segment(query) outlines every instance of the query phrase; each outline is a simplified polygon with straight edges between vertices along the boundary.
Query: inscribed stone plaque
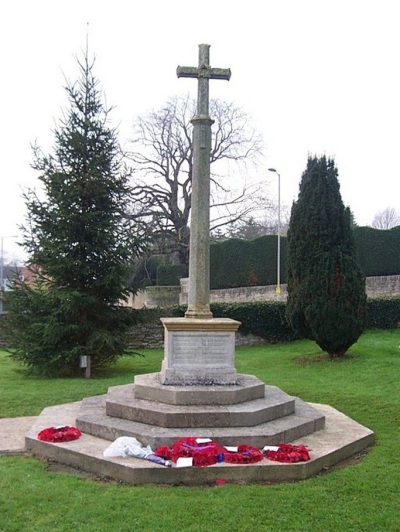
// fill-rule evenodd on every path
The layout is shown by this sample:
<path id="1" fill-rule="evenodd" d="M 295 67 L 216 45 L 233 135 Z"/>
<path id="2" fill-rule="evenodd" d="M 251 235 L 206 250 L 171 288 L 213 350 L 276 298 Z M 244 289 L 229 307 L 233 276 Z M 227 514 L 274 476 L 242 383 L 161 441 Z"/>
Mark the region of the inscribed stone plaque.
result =
<path id="1" fill-rule="evenodd" d="M 228 319 L 220 320 L 194 320 L 190 321 L 185 318 L 182 322 L 177 319 L 163 319 L 165 331 L 164 359 L 161 371 L 161 384 L 187 385 L 192 384 L 235 384 L 237 380 L 237 373 L 234 366 L 235 336 L 239 323 Z"/>
<path id="2" fill-rule="evenodd" d="M 187 366 L 195 366 L 220 367 L 229 365 L 230 359 L 229 349 L 231 341 L 230 334 L 226 333 L 215 334 L 209 333 L 205 337 L 203 333 L 175 333 L 172 337 L 172 343 L 171 359 L 172 365 Z"/>

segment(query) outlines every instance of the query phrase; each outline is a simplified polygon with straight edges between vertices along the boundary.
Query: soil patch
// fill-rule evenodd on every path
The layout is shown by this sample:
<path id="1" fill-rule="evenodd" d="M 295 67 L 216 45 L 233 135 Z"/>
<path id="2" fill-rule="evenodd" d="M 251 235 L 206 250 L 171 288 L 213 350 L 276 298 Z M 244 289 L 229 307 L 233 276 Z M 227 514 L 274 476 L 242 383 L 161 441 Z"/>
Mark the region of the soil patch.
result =
<path id="1" fill-rule="evenodd" d="M 338 363 L 347 361 L 358 357 L 358 355 L 354 353 L 347 353 L 342 357 L 334 358 L 330 358 L 328 354 L 319 352 L 319 353 L 303 356 L 301 356 L 294 358 L 294 362 L 299 365 L 304 366 L 323 363 L 329 362 L 332 363 Z"/>

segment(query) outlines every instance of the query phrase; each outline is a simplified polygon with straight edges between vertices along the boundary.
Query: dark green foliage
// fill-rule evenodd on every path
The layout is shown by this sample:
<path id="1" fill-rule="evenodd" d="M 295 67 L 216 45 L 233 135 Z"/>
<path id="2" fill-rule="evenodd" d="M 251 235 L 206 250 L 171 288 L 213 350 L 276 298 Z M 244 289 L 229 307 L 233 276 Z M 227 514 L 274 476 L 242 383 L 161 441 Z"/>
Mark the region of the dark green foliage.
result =
<path id="1" fill-rule="evenodd" d="M 272 343 L 290 341 L 299 337 L 288 324 L 286 317 L 286 302 L 256 302 L 250 303 L 229 304 L 225 303 L 214 303 L 210 305 L 214 317 L 226 317 L 242 322 L 238 332 L 245 334 L 254 334 Z M 367 312 L 366 329 L 392 329 L 400 326 L 400 298 L 392 299 L 367 299 Z M 158 321 L 160 317 L 166 317 L 170 316 L 183 317 L 188 307 L 182 305 L 167 309 L 144 309 L 137 312 L 146 323 L 150 320 Z"/>
<path id="2" fill-rule="evenodd" d="M 286 305 L 282 302 L 256 302 L 252 303 L 242 303 L 238 304 L 214 303 L 210 305 L 211 310 L 215 318 L 229 318 L 242 322 L 238 331 L 245 335 L 254 334 L 272 343 L 282 341 L 289 341 L 295 339 L 296 335 L 288 324 L 285 314 Z M 178 306 L 171 309 L 172 316 L 183 317 L 186 310 L 186 306 Z"/>
<path id="3" fill-rule="evenodd" d="M 366 328 L 371 329 L 392 329 L 400 327 L 400 299 L 399 297 L 391 299 L 367 299 L 367 317 Z"/>
<path id="4" fill-rule="evenodd" d="M 188 270 L 187 266 L 180 264 L 171 264 L 166 262 L 164 257 L 158 256 L 150 256 L 149 258 L 143 257 L 140 258 L 135 266 L 132 278 L 132 285 L 135 287 L 142 288 L 155 285 L 160 286 L 180 286 L 180 279 L 188 276 Z"/>
<path id="5" fill-rule="evenodd" d="M 211 244 L 210 251 L 211 289 L 219 289 L 261 285 L 259 286 L 276 284 L 277 250 L 277 236 L 269 235 L 250 240 L 231 239 Z M 353 227 L 353 233 L 360 267 L 366 277 L 377 276 L 400 275 L 400 227 L 387 230 L 380 230 L 369 227 Z M 287 238 L 281 235 L 281 282 L 286 283 Z"/>
<path id="6" fill-rule="evenodd" d="M 253 334 L 267 340 L 272 343 L 282 341 L 287 341 L 295 339 L 296 335 L 290 327 L 285 316 L 286 303 L 278 302 L 263 303 L 261 302 L 253 302 L 255 303 L 237 304 L 219 304 L 215 303 L 210 306 L 215 318 L 219 317 L 230 318 L 241 322 L 240 331 L 243 335 Z"/>
<path id="7" fill-rule="evenodd" d="M 364 273 L 367 277 L 375 276 L 400 275 L 400 226 L 389 230 L 381 230 L 368 227 L 355 227 L 354 234 L 360 264 Z"/>
<path id="8" fill-rule="evenodd" d="M 231 239 L 226 241 L 215 243 L 210 246 L 210 283 L 211 289 L 218 289 L 251 286 L 263 286 L 276 284 L 277 280 L 277 236 L 269 235 L 252 240 Z M 281 282 L 285 283 L 286 259 L 286 239 L 281 239 Z"/>
<path id="9" fill-rule="evenodd" d="M 160 264 L 157 269 L 157 286 L 180 286 L 180 279 L 186 277 L 188 274 L 188 269 L 186 265 L 180 264 L 175 265 L 167 264 Z"/>
<path id="10" fill-rule="evenodd" d="M 231 239 L 224 242 L 215 243 L 210 246 L 210 285 L 211 289 L 217 288 L 230 288 L 240 286 L 250 286 L 249 242 L 236 239 Z"/>
<path id="11" fill-rule="evenodd" d="M 357 341 L 364 328 L 366 309 L 365 280 L 357 259 L 355 245 L 350 223 L 350 213 L 344 206 L 340 195 L 338 173 L 333 160 L 324 158 L 310 157 L 301 181 L 298 201 L 293 204 L 288 235 L 288 289 L 287 312 L 289 323 L 300 336 L 312 339 L 333 358 L 343 356 L 348 348 Z"/>
<path id="12" fill-rule="evenodd" d="M 122 168 L 115 131 L 108 127 L 108 112 L 101 103 L 101 95 L 86 56 L 83 64 L 79 63 L 81 77 L 77 83 L 67 87 L 70 108 L 55 133 L 55 146 L 53 155 L 45 156 L 36 147 L 34 167 L 39 173 L 44 195 L 30 191 L 26 194 L 27 224 L 24 228 L 24 247 L 30 256 L 30 263 L 39 266 L 37 282 L 32 286 L 22 283 L 10 293 L 8 304 L 7 337 L 14 350 L 14 357 L 36 372 L 44 374 L 73 373 L 77 371 L 80 355 L 91 356 L 92 368 L 114 360 L 123 353 L 128 343 L 128 332 L 135 320 L 135 314 L 119 304 L 127 295 L 132 262 L 140 247 L 140 239 L 130 221 L 124 216 L 129 190 L 128 175 Z"/>

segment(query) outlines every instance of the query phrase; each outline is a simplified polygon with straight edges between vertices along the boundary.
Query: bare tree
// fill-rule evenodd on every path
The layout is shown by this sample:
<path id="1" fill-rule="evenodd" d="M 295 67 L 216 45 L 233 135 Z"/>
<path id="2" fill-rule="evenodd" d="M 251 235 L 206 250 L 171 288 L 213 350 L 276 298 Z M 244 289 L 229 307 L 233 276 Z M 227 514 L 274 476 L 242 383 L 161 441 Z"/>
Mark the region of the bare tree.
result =
<path id="1" fill-rule="evenodd" d="M 146 220 L 149 230 L 158 246 L 160 252 L 164 254 L 175 254 L 177 263 L 188 265 L 189 239 L 189 223 L 191 204 L 193 159 L 191 118 L 195 115 L 195 102 L 188 96 L 181 96 L 170 99 L 162 109 L 156 110 L 143 117 L 137 118 L 134 124 L 133 150 L 127 155 L 133 164 L 133 188 L 132 192 L 135 203 L 136 212 L 130 215 Z M 262 142 L 261 137 L 250 124 L 247 115 L 233 104 L 214 99 L 210 103 L 210 115 L 215 121 L 212 129 L 211 170 L 211 229 L 215 230 L 251 215 L 255 216 L 257 210 L 265 209 L 266 201 L 262 196 L 259 183 L 249 184 L 249 167 L 255 168 L 262 153 Z"/>
<path id="2" fill-rule="evenodd" d="M 400 225 L 400 214 L 393 208 L 389 207 L 379 212 L 375 215 L 372 223 L 372 227 L 383 230 L 387 230 Z"/>
<path id="3" fill-rule="evenodd" d="M 223 236 L 225 238 L 237 238 L 246 240 L 250 240 L 256 238 L 267 235 L 277 235 L 278 231 L 278 220 L 277 205 L 271 205 L 265 215 L 257 219 L 251 217 L 241 220 L 230 226 L 228 230 Z M 285 205 L 281 205 L 280 210 L 280 235 L 286 235 L 289 226 L 290 216 L 290 209 Z M 218 234 L 214 239 L 218 240 Z M 222 239 L 222 235 L 219 235 L 219 239 Z"/>

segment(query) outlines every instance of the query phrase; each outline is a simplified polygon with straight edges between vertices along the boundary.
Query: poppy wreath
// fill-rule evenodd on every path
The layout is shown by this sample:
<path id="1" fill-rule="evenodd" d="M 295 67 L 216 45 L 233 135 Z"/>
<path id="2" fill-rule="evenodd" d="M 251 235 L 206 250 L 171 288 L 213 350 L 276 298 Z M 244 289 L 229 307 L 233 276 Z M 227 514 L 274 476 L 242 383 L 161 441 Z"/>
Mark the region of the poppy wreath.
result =
<path id="1" fill-rule="evenodd" d="M 174 443 L 171 448 L 167 447 L 160 447 L 155 450 L 154 454 L 168 460 L 175 462 L 182 457 L 191 457 L 193 460 L 193 466 L 200 467 L 209 466 L 221 461 L 223 457 L 223 450 L 217 443 L 213 442 L 198 443 L 196 436 L 195 437 L 182 438 Z"/>
<path id="2" fill-rule="evenodd" d="M 193 466 L 202 467 L 212 465 L 218 462 L 223 462 L 234 464 L 246 464 L 260 462 L 263 458 L 263 454 L 259 449 L 246 445 L 238 445 L 238 452 L 231 452 L 220 446 L 216 442 L 198 443 L 195 437 L 181 439 L 174 443 L 171 448 L 164 446 L 160 447 L 155 450 L 154 454 L 168 460 L 175 462 L 181 457 L 192 457 L 193 461 Z"/>
<path id="3" fill-rule="evenodd" d="M 245 464 L 256 463 L 264 459 L 263 453 L 259 449 L 246 445 L 239 445 L 236 452 L 232 452 L 224 450 L 223 457 L 223 461 L 227 463 L 236 464 Z"/>
<path id="4" fill-rule="evenodd" d="M 77 439 L 81 436 L 81 432 L 76 427 L 68 426 L 63 426 L 61 427 L 52 427 L 44 429 L 38 433 L 38 439 L 42 441 L 58 443 L 72 441 Z"/>
<path id="5" fill-rule="evenodd" d="M 264 457 L 269 460 L 288 463 L 293 463 L 302 461 L 306 461 L 310 460 L 310 456 L 307 448 L 303 445 L 281 444 L 276 451 L 272 450 L 267 450 L 263 452 Z"/>

